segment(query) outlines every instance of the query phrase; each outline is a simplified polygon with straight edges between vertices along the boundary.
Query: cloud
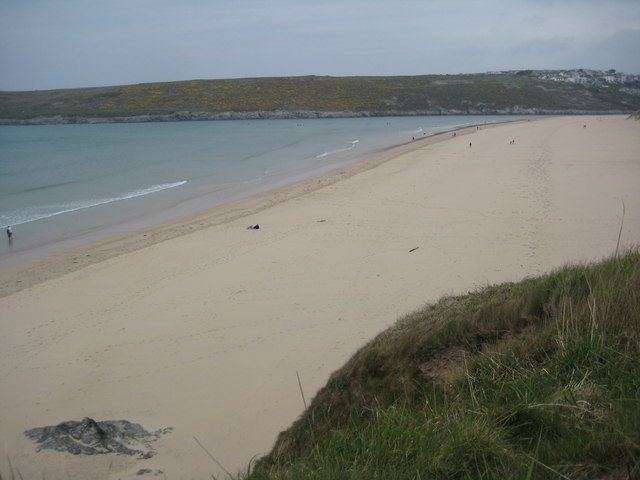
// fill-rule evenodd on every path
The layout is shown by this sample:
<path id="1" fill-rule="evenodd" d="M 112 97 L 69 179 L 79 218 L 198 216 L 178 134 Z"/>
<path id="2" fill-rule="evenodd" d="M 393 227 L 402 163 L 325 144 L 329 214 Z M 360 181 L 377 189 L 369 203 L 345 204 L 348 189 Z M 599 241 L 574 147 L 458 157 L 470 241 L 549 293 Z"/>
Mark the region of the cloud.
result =
<path id="1" fill-rule="evenodd" d="M 630 73 L 640 73 L 638 62 L 640 19 L 640 2 L 623 0 L 480 0 L 399 0 L 393 3 L 386 0 L 215 0 L 6 0 L 0 3 L 0 89 L 57 88 L 207 78 L 295 75 L 392 75 L 476 72 L 507 69 L 569 67 L 578 64 L 586 68 L 599 68 L 603 65 Z"/>
<path id="2" fill-rule="evenodd" d="M 545 26 L 546 20 L 544 17 L 538 15 L 534 15 L 524 18 L 521 19 L 521 23 L 527 27 L 531 28 L 532 27 L 536 28 Z"/>
<path id="3" fill-rule="evenodd" d="M 613 68 L 626 73 L 633 73 L 640 72 L 640 33 L 640 29 L 627 29 L 618 31 L 611 35 L 590 43 L 582 53 L 584 61 L 590 61 L 597 65 L 597 67 L 603 70 Z"/>

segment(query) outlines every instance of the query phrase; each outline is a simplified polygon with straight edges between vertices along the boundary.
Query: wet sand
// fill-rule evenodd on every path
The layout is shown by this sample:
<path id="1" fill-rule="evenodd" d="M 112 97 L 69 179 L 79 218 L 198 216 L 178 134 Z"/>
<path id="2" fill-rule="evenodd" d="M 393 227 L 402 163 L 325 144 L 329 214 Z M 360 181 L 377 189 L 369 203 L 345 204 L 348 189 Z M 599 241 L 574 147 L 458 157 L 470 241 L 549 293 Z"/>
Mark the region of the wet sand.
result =
<path id="1" fill-rule="evenodd" d="M 551 118 L 469 129 L 408 144 L 320 176 L 163 225 L 0 269 L 0 356 L 0 436 L 3 455 L 24 478 L 145 478 L 136 474 L 142 467 L 174 479 L 225 475 L 195 440 L 194 436 L 232 473 L 269 450 L 277 434 L 297 417 L 303 409 L 297 378 L 299 374 L 307 401 L 360 346 L 408 312 L 448 294 L 459 294 L 490 284 L 539 274 L 568 262 L 593 262 L 614 253 L 622 223 L 622 246 L 640 245 L 640 124 L 623 116 Z M 85 457 L 37 450 L 23 430 L 88 417 L 98 420 L 128 419 L 149 429 L 175 428 L 156 443 L 157 454 L 148 460 L 112 455 Z M 7 476 L 6 461 L 1 462 L 0 471 Z M 258 222 L 260 230 L 245 229 Z"/>

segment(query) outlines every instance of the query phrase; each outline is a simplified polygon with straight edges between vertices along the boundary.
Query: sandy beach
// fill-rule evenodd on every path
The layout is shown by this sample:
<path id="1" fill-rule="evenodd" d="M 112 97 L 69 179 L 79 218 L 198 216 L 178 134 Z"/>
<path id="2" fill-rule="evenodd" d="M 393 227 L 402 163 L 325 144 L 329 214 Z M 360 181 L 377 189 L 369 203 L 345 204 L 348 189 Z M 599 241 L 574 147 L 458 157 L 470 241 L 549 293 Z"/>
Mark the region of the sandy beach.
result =
<path id="1" fill-rule="evenodd" d="M 280 431 L 288 427 L 304 409 L 298 382 L 298 375 L 307 401 L 361 345 L 404 315 L 445 295 L 460 294 L 491 284 L 540 274 L 569 262 L 592 262 L 614 254 L 621 230 L 621 248 L 640 244 L 640 123 L 623 116 L 552 117 L 463 130 L 410 143 L 334 171 L 167 224 L 0 269 L 0 473 L 9 478 L 10 466 L 24 478 L 71 479 L 163 478 L 182 479 L 224 477 L 225 473 L 206 453 L 199 442 L 231 473 L 243 469 L 252 458 L 268 452 Z M 174 428 L 154 444 L 156 455 L 148 459 L 119 455 L 80 456 L 37 449 L 22 431 L 85 417 L 101 420 L 127 419 L 148 429 Z"/>

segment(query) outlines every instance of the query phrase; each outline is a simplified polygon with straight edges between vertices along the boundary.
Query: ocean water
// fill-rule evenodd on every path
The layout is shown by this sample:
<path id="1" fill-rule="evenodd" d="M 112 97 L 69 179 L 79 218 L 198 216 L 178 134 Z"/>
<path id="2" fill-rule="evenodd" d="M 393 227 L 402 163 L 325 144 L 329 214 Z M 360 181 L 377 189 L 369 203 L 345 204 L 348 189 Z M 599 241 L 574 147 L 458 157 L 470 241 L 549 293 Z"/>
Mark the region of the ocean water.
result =
<path id="1" fill-rule="evenodd" d="M 511 116 L 422 116 L 331 119 L 224 121 L 124 124 L 68 125 L 0 127 L 0 227 L 13 226 L 14 240 L 0 242 L 0 266 L 12 264 L 39 254 L 52 252 L 111 235 L 130 231 L 221 204 L 251 194 L 277 187 L 358 160 L 388 147 L 405 143 L 417 138 L 464 126 L 515 120 L 523 117 Z"/>

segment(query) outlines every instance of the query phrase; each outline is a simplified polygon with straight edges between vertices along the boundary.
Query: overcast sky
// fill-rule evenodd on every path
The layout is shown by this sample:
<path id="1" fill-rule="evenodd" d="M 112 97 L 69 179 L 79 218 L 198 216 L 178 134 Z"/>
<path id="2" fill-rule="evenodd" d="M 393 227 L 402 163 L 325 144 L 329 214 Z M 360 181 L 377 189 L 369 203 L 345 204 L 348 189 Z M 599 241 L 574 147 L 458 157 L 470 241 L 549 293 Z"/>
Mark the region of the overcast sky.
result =
<path id="1" fill-rule="evenodd" d="M 403 75 L 487 72 L 495 70 L 585 68 L 640 74 L 640 0 L 0 0 L 0 90 L 54 89 L 196 79 L 315 75 L 347 76 L 356 75 Z"/>

